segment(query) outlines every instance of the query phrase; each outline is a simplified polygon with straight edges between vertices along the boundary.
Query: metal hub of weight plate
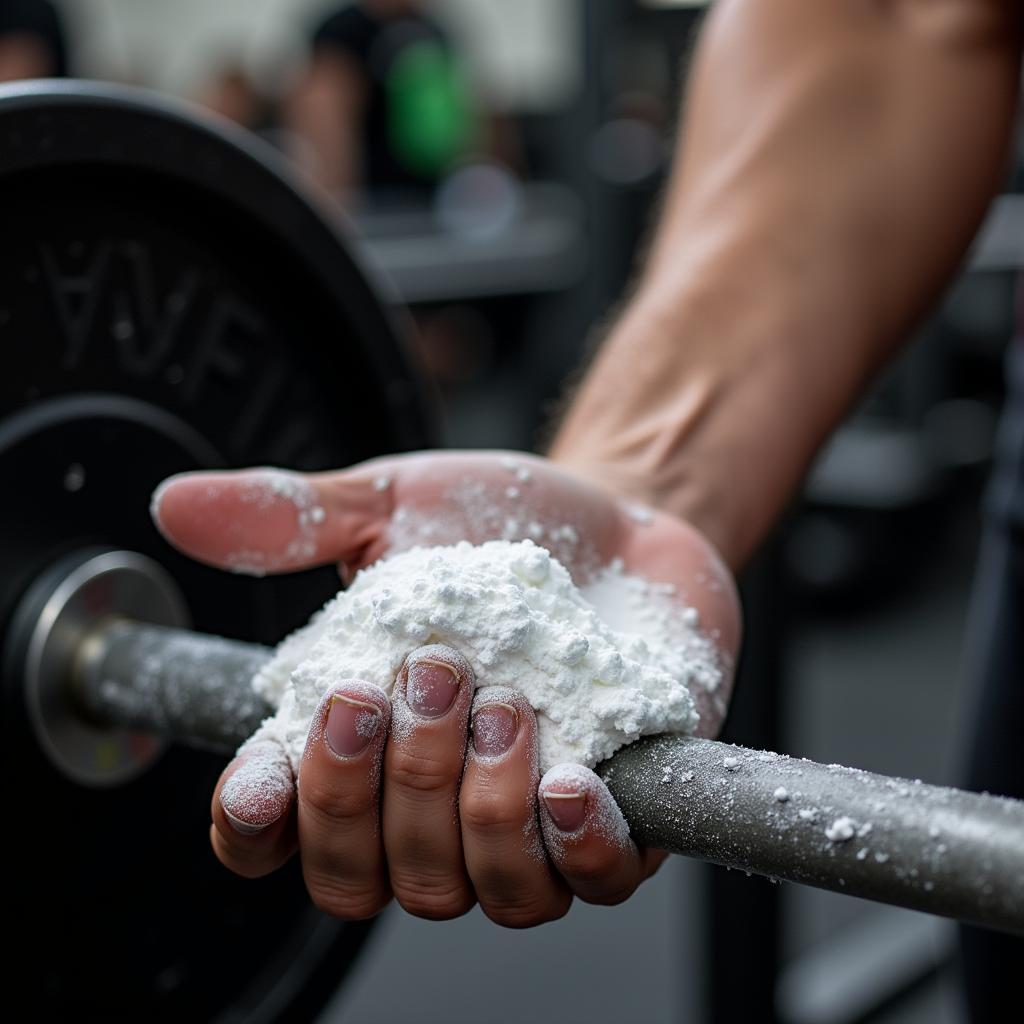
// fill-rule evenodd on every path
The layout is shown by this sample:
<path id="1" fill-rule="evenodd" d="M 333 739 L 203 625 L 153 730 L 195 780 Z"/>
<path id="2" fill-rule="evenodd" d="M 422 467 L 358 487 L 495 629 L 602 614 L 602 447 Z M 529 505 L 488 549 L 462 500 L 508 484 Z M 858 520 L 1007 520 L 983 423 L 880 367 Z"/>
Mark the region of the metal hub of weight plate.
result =
<path id="1" fill-rule="evenodd" d="M 38 742 L 53 765 L 72 781 L 91 787 L 121 785 L 143 775 L 165 751 L 166 741 L 158 735 L 106 727 L 88 717 L 77 681 L 79 667 L 105 646 L 99 636 L 115 622 L 129 621 L 185 630 L 191 625 L 186 604 L 175 583 L 157 563 L 132 552 L 86 551 L 63 558 L 37 579 L 14 613 L 5 644 L 5 660 L 12 680 L 21 676 L 26 708 Z"/>
<path id="2" fill-rule="evenodd" d="M 136 550 L 162 565 L 183 591 L 196 630 L 274 643 L 337 589 L 333 569 L 258 581 L 216 572 L 173 553 L 148 521 L 148 496 L 162 478 L 185 469 L 270 464 L 316 471 L 431 443 L 430 417 L 389 318 L 328 215 L 297 188 L 278 157 L 242 131 L 196 117 L 189 109 L 133 90 L 83 83 L 36 83 L 0 88 L 0 354 L 0 645 L 19 602 L 39 573 L 72 551 L 98 547 Z M 205 753 L 172 747 L 143 775 L 116 788 L 86 788 L 70 780 L 42 752 L 27 719 L 22 680 L 9 670 L 4 681 L 2 759 L 6 782 L 5 915 L 13 936 L 5 975 L 42 1015 L 89 1011 L 105 1019 L 302 1020 L 337 985 L 365 930 L 327 920 L 311 910 L 294 869 L 254 883 L 233 878 L 208 851 L 208 801 L 223 760 Z"/>

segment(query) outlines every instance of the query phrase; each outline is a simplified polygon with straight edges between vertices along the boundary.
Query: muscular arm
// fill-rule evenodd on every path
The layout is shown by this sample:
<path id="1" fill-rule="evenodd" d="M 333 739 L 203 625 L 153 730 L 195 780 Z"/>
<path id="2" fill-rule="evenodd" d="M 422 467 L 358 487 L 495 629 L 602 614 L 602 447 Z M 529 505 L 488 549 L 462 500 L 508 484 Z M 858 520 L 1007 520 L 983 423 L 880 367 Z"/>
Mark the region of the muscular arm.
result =
<path id="1" fill-rule="evenodd" d="M 768 530 L 798 484 L 816 450 L 862 391 L 872 374 L 904 339 L 955 270 L 1004 171 L 1018 87 L 1022 16 L 1016 0 L 720 0 L 708 23 L 695 61 L 680 148 L 658 234 L 635 298 L 602 350 L 576 398 L 551 451 L 556 461 L 691 520 L 714 541 L 733 568 L 742 564 Z"/>

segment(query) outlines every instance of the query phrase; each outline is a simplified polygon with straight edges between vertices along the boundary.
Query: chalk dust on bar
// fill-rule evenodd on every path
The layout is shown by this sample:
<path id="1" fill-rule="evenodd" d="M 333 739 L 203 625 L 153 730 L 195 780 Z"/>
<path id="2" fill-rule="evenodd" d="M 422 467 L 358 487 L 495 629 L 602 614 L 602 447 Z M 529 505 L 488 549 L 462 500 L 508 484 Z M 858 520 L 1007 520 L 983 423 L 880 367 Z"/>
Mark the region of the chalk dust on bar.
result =
<path id="1" fill-rule="evenodd" d="M 453 645 L 469 660 L 479 685 L 511 687 L 523 693 L 538 713 L 540 770 L 568 761 L 592 767 L 640 736 L 668 732 L 692 734 L 699 720 L 692 691 L 714 691 L 722 676 L 715 644 L 700 631 L 697 613 L 683 604 L 671 588 L 631 576 L 617 562 L 598 571 L 581 590 L 559 560 L 547 550 L 527 539 L 412 547 L 359 572 L 349 588 L 330 601 L 306 626 L 281 643 L 274 658 L 255 676 L 254 688 L 279 709 L 256 736 L 283 742 L 296 771 L 303 752 L 310 720 L 325 691 L 350 679 L 365 680 L 390 692 L 404 659 L 414 649 L 429 642 Z"/>

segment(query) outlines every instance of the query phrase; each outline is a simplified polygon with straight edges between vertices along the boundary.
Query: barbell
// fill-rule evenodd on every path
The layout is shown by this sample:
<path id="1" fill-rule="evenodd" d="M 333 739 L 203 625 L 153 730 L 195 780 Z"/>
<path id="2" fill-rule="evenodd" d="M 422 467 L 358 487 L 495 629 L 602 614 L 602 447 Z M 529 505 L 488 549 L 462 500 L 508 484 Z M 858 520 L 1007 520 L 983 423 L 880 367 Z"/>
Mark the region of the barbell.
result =
<path id="1" fill-rule="evenodd" d="M 718 864 L 1024 934 L 1024 803 L 689 737 L 663 736 L 637 741 L 609 759 L 599 768 L 639 842 Z M 18 618 L 23 634 L 14 638 L 40 743 L 84 781 L 106 785 L 147 766 L 132 752 L 155 735 L 231 754 L 274 709 L 252 692 L 251 679 L 272 654 L 270 649 L 184 630 L 184 598 L 159 566 L 130 552 L 86 553 L 39 578 Z M 112 728 L 124 755 L 88 779 L 90 745 L 78 735 L 92 735 L 92 745 L 112 742 Z M 139 622 L 140 609 L 154 609 L 153 622 Z"/>

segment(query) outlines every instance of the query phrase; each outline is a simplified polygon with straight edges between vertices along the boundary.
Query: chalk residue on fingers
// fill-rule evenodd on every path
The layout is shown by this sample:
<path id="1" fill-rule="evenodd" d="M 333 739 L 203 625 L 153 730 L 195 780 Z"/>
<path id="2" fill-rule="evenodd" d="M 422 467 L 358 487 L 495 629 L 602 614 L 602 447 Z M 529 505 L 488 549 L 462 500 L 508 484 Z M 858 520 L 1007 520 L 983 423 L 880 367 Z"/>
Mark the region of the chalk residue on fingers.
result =
<path id="1" fill-rule="evenodd" d="M 235 572 L 251 575 L 261 575 L 281 569 L 293 563 L 309 561 L 317 556 L 318 550 L 317 528 L 326 521 L 326 510 L 318 503 L 316 491 L 301 474 L 267 467 L 246 474 L 245 482 L 239 493 L 243 504 L 254 506 L 258 511 L 267 511 L 284 503 L 291 505 L 295 515 L 295 531 L 282 552 L 243 550 L 228 556 L 227 565 Z"/>
<path id="2" fill-rule="evenodd" d="M 288 756 L 283 747 L 275 741 L 254 737 L 239 750 L 241 761 L 221 788 L 220 801 L 225 814 L 234 828 L 240 833 L 250 835 L 262 832 L 281 817 L 289 807 L 294 795 L 294 782 Z"/>
<path id="3" fill-rule="evenodd" d="M 309 564 L 319 556 L 320 534 L 328 519 L 327 509 L 320 503 L 318 492 L 304 475 L 272 467 L 226 473 L 183 473 L 163 481 L 153 494 L 150 511 L 155 524 L 169 540 L 183 546 L 197 557 L 237 573 L 258 576 Z"/>
<path id="4" fill-rule="evenodd" d="M 495 756 L 477 753 L 473 737 L 480 731 L 488 729 L 485 715 L 479 721 L 476 716 L 482 709 L 496 705 L 511 709 L 516 716 L 518 728 L 510 752 L 526 738 L 527 748 L 526 755 L 529 763 L 532 782 L 524 793 L 522 838 L 524 851 L 537 862 L 544 863 L 547 857 L 539 826 L 538 811 L 535 801 L 539 779 L 538 762 L 538 731 L 533 708 L 523 694 L 511 687 L 490 685 L 480 687 L 475 692 L 471 710 L 471 738 L 468 748 L 468 758 L 484 766 L 500 764 L 510 753 Z"/>
<path id="5" fill-rule="evenodd" d="M 631 845 L 628 824 L 607 788 L 594 772 L 579 764 L 566 763 L 556 765 L 546 772 L 539 785 L 540 800 L 545 806 L 540 815 L 545 844 L 556 858 L 565 852 L 567 842 L 577 842 L 588 836 L 600 836 L 608 845 L 624 850 Z M 586 802 L 583 823 L 575 832 L 564 832 L 555 825 L 546 809 L 547 800 L 571 799 L 581 798 Z"/>
<path id="6" fill-rule="evenodd" d="M 350 678 L 332 686 L 323 695 L 312 716 L 303 753 L 304 760 L 313 756 L 316 745 L 324 743 L 330 705 L 335 698 L 340 697 L 355 706 L 362 706 L 363 710 L 356 718 L 356 732 L 370 741 L 380 732 L 387 729 L 391 714 L 391 703 L 389 697 L 379 686 Z M 264 722 L 258 735 L 272 735 L 278 743 L 286 746 L 289 738 L 286 732 L 273 730 L 274 718 Z"/>
<path id="7" fill-rule="evenodd" d="M 509 686 L 495 685 L 486 685 L 478 688 L 475 692 L 471 710 L 471 725 L 473 733 L 493 728 L 487 724 L 487 715 L 477 721 L 477 713 L 484 708 L 497 705 L 505 707 L 515 716 L 517 723 L 515 742 L 524 734 L 529 737 L 529 756 L 535 771 L 537 763 L 537 730 L 534 711 L 529 701 L 517 690 Z M 490 760 L 492 755 L 478 754 L 472 741 L 469 746 L 470 755 L 478 759 Z"/>
<path id="8" fill-rule="evenodd" d="M 460 688 L 467 685 L 472 689 L 475 685 L 474 669 L 461 651 L 441 643 L 431 643 L 414 650 L 403 662 L 394 688 L 397 693 L 392 703 L 391 738 L 400 743 L 413 735 L 418 725 L 422 724 L 423 718 L 410 709 L 409 701 L 416 698 L 415 682 L 409 669 L 416 664 L 440 666 L 451 672 Z M 451 705 L 454 709 L 460 701 L 457 694 Z M 463 713 L 468 715 L 468 710 Z"/>

